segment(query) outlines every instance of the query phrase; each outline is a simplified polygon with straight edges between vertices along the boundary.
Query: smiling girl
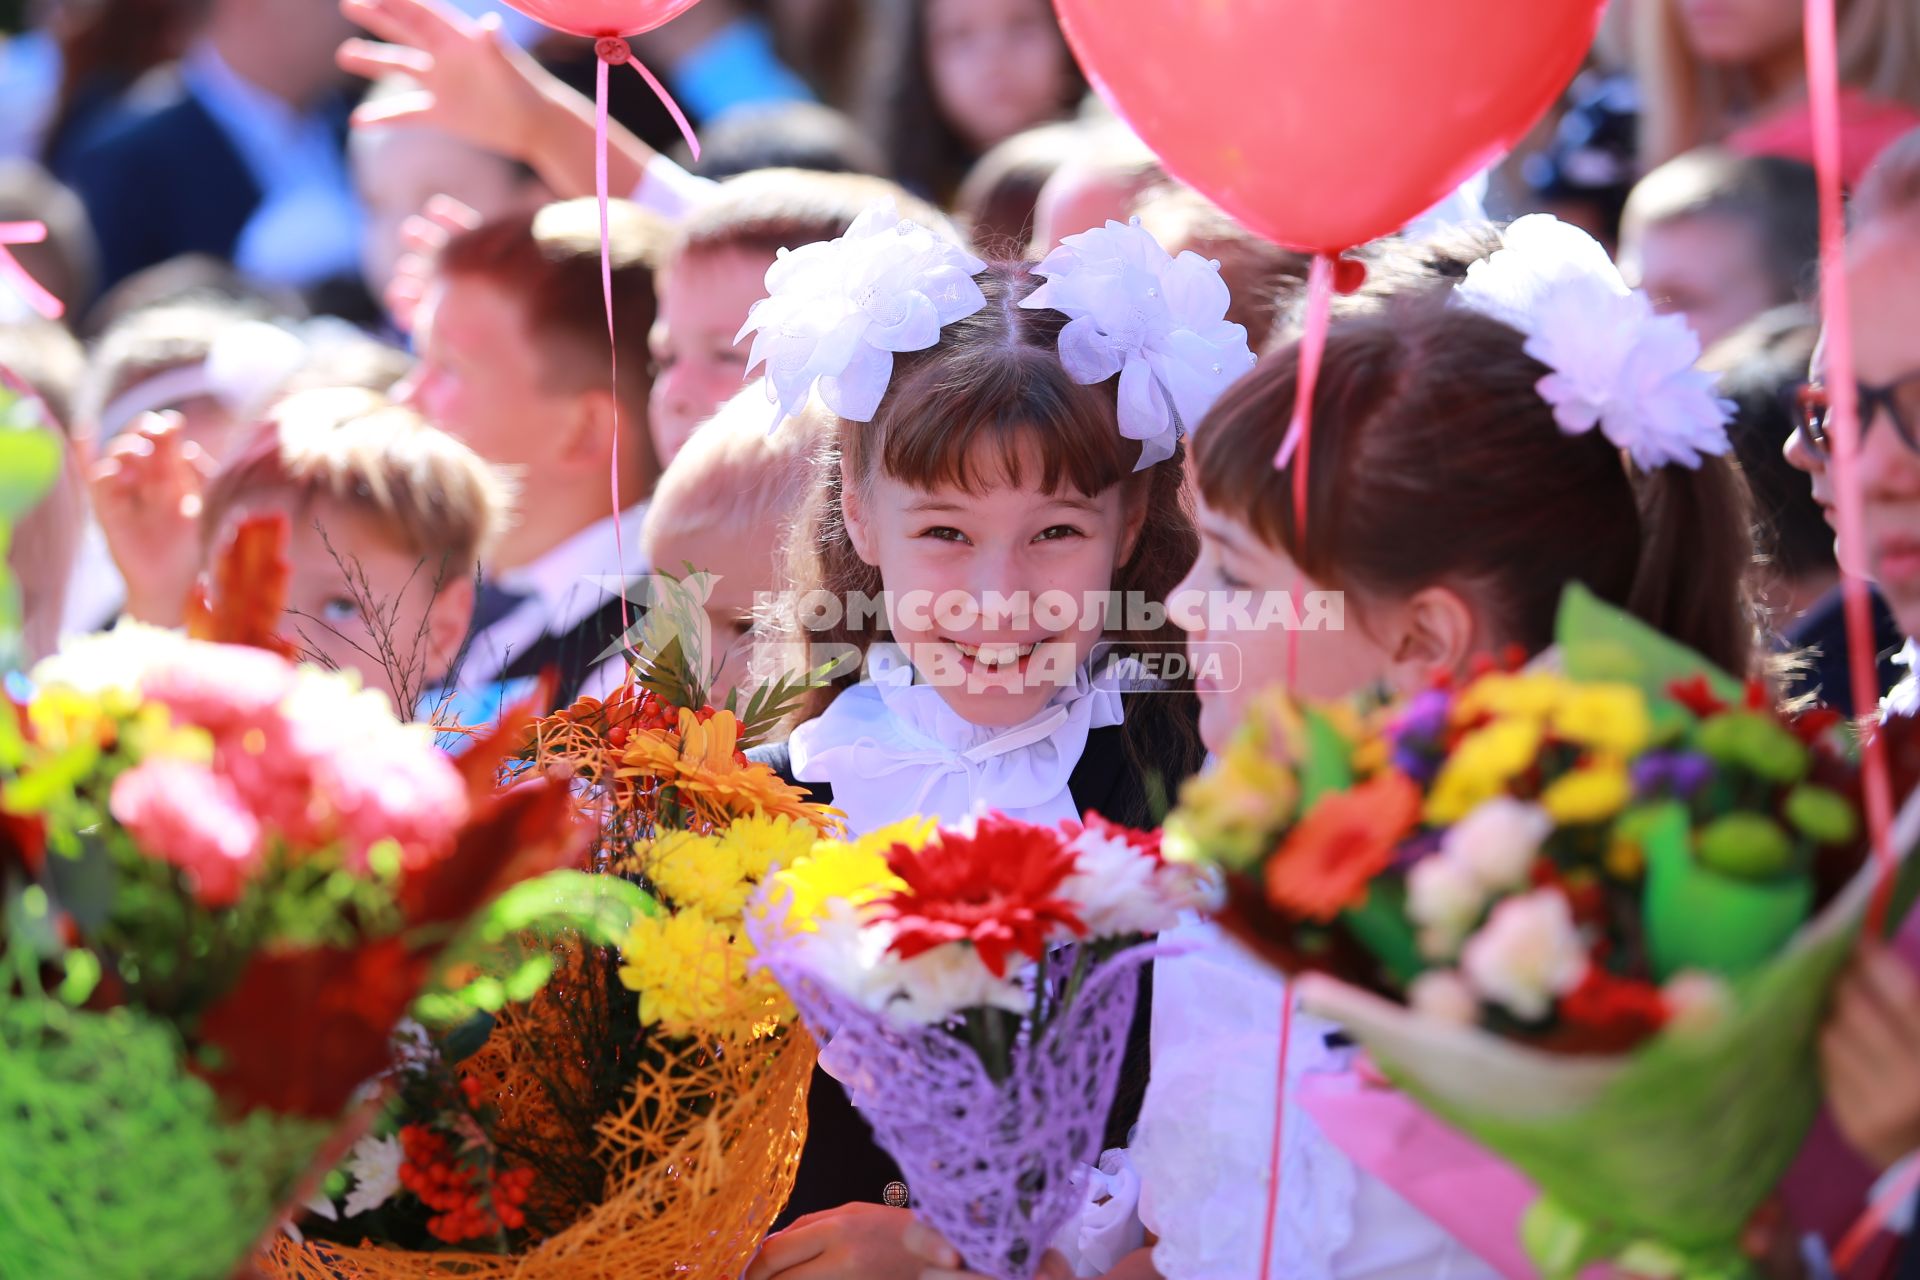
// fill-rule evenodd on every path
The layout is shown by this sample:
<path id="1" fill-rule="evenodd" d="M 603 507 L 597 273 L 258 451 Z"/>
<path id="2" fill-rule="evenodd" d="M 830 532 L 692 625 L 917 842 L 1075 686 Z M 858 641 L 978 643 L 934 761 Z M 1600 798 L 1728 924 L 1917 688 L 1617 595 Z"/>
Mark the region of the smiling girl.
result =
<path id="1" fill-rule="evenodd" d="M 1116 223 L 1075 238 L 1037 267 L 986 263 L 878 210 L 840 241 L 787 255 L 767 279 L 774 296 L 755 310 L 756 349 L 785 408 L 798 407 L 815 387 L 840 419 L 832 446 L 820 456 L 813 493 L 790 543 L 792 608 L 785 638 L 809 662 L 822 653 L 854 653 L 864 664 L 815 692 L 789 742 L 765 756 L 846 814 L 855 834 L 919 813 L 957 822 L 984 807 L 1047 823 L 1093 810 L 1118 821 L 1150 826 L 1155 794 L 1168 795 L 1201 761 L 1191 688 L 1143 679 L 1144 660 L 1180 648 L 1161 602 L 1194 557 L 1195 538 L 1183 490 L 1181 434 L 1252 361 L 1242 328 L 1223 321 L 1229 298 L 1214 266 L 1192 254 L 1173 260 L 1140 228 Z M 909 1215 L 873 1203 L 897 1177 L 835 1087 L 814 1090 L 813 1134 L 790 1211 L 821 1210 L 770 1241 L 748 1276 L 887 1277 L 920 1273 L 899 1242 Z M 1115 1114 L 1118 1143 L 1132 1116 Z"/>

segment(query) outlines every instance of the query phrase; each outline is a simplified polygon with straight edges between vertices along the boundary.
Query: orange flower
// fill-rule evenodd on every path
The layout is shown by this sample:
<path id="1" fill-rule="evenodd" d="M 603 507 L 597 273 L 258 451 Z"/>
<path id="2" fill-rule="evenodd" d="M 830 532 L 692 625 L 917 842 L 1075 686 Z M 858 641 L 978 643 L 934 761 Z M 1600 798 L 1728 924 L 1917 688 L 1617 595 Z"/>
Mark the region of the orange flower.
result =
<path id="1" fill-rule="evenodd" d="M 738 723 L 733 713 L 722 711 L 703 721 L 691 710 L 681 709 L 677 731 L 647 731 L 634 735 L 628 742 L 618 774 L 622 778 L 649 778 L 674 791 L 677 799 L 711 821 L 721 822 L 755 813 L 808 821 L 824 830 L 838 826 L 824 809 L 807 801 L 807 791 L 787 784 L 765 764 L 749 761 L 737 751 Z"/>
<path id="2" fill-rule="evenodd" d="M 1298 918 L 1330 922 L 1343 910 L 1362 901 L 1372 878 L 1391 863 L 1398 844 L 1414 826 L 1420 813 L 1421 795 L 1418 786 L 1399 771 L 1388 771 L 1348 791 L 1328 794 L 1295 827 L 1266 866 L 1267 895 L 1275 906 Z"/>

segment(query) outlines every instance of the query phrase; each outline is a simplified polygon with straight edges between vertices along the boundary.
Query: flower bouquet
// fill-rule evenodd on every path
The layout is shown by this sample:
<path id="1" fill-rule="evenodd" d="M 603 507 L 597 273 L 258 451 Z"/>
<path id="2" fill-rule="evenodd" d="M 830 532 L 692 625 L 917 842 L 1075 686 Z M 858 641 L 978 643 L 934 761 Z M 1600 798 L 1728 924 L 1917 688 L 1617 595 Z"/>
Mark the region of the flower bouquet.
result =
<path id="1" fill-rule="evenodd" d="M 822 1057 L 906 1175 L 915 1208 L 961 1253 L 970 1269 L 1007 1280 L 1027 1280 L 1084 1195 L 1073 1175 L 1099 1155 L 1137 1000 L 1139 965 L 1151 957 L 1150 938 L 1204 898 L 1205 876 L 1162 860 L 1155 838 L 1099 820 L 1043 828 L 993 813 L 954 829 L 909 821 L 849 842 L 828 842 L 774 874 L 749 917 L 762 958 L 827 1048 Z"/>
<path id="2" fill-rule="evenodd" d="M 272 1276 L 318 1280 L 367 1277 L 605 1277 L 685 1275 L 732 1279 L 744 1269 L 790 1193 L 805 1135 L 806 1098 L 816 1053 L 777 986 L 752 972 L 742 910 L 772 866 L 805 855 L 837 820 L 741 753 L 742 744 L 780 715 L 782 692 L 752 700 L 747 722 L 680 685 L 663 696 L 635 678 L 604 701 L 588 699 L 536 723 L 520 756 L 526 767 L 563 768 L 597 831 L 596 878 L 632 887 L 641 904 L 609 933 L 583 931 L 542 955 L 558 973 L 530 998 L 503 986 L 475 1019 L 459 1021 L 460 1005 L 425 1008 L 436 1028 L 397 1056 L 398 1105 L 331 1181 L 299 1241 L 281 1240 L 263 1265 Z"/>
<path id="3" fill-rule="evenodd" d="M 1744 1224 L 1785 1172 L 1819 1106 L 1813 1043 L 1829 986 L 1844 963 L 1875 881 L 1858 820 L 1856 775 L 1826 713 L 1794 715 L 1575 588 L 1562 604 L 1558 670 L 1494 670 L 1395 707 L 1297 707 L 1278 696 L 1265 700 L 1216 768 L 1190 784 L 1167 827 L 1170 850 L 1221 864 L 1229 880 L 1225 925 L 1300 981 L 1302 1003 L 1345 1026 L 1409 1095 L 1528 1174 L 1545 1194 L 1523 1225 L 1525 1247 L 1547 1277 L 1570 1277 L 1588 1262 L 1612 1257 L 1637 1273 L 1705 1278 L 1746 1274 L 1737 1243 Z M 1895 835 L 1902 850 L 1920 838 L 1920 808 L 1908 805 Z"/>
<path id="4" fill-rule="evenodd" d="M 74 644 L 34 669 L 30 701 L 0 706 L 0 1218 L 0 1274 L 38 1277 L 228 1277 L 353 1120 L 355 1092 L 383 1066 L 392 1030 L 421 990 L 459 980 L 451 970 L 481 910 L 507 890 L 578 855 L 580 843 L 564 778 L 537 775 L 504 792 L 475 763 L 499 758 L 502 739 L 482 740 L 460 764 L 434 749 L 429 731 L 397 722 L 380 696 L 264 649 L 129 625 Z M 244 529 L 221 577 L 261 579 L 258 609 L 229 596 L 200 616 L 216 634 L 235 621 L 278 615 L 277 527 Z"/>

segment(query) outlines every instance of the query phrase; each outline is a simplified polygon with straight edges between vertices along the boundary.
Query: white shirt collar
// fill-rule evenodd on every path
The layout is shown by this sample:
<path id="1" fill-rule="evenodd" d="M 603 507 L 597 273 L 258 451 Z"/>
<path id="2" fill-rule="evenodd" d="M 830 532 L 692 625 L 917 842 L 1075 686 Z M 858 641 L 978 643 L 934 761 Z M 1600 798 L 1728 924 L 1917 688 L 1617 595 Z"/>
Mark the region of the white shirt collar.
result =
<path id="1" fill-rule="evenodd" d="M 536 597 L 548 632 L 564 632 L 587 617 L 609 597 L 623 589 L 627 583 L 650 572 L 639 542 L 648 503 L 643 501 L 627 508 L 617 519 L 610 514 L 579 531 L 530 562 L 495 575 L 494 582 L 503 589 Z"/>
<path id="2" fill-rule="evenodd" d="M 1139 684 L 1136 664 L 1111 663 L 1096 680 L 1082 667 L 1073 685 L 1062 688 L 1038 714 L 1022 724 L 1004 728 L 976 726 L 954 711 L 936 686 L 913 683 L 913 668 L 897 645 L 881 644 L 869 651 L 867 680 L 842 692 L 820 716 L 795 728 L 789 740 L 791 766 L 798 781 L 827 783 L 855 835 L 916 814 L 954 822 L 982 809 L 994 809 L 1027 821 L 1050 823 L 1080 816 L 1068 786 L 1091 730 L 1123 722 L 1123 693 Z"/>
<path id="3" fill-rule="evenodd" d="M 1909 717 L 1920 715 L 1920 643 L 1909 637 L 1893 661 L 1906 669 L 1907 673 L 1882 699 L 1879 716 L 1883 721 L 1896 717 Z"/>

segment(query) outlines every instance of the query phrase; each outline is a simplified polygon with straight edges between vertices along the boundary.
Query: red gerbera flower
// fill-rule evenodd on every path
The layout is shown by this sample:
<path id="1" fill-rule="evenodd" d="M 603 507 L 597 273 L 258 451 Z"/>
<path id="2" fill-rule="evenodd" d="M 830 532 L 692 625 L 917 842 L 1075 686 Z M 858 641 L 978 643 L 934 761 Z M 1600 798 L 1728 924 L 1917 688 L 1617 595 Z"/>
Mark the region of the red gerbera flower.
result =
<path id="1" fill-rule="evenodd" d="M 1077 935 L 1086 932 L 1074 903 L 1058 894 L 1063 882 L 1074 870 L 1076 860 L 1060 830 L 1019 821 L 998 813 L 982 816 L 971 833 L 943 829 L 934 841 L 919 849 L 897 844 L 888 854 L 889 868 L 909 887 L 877 903 L 874 916 L 897 924 L 891 950 L 906 960 L 953 941 L 971 943 L 995 978 L 1004 977 L 1009 954 L 1017 951 L 1037 960 L 1044 955 L 1050 937 L 1063 928 Z"/>
<path id="2" fill-rule="evenodd" d="M 1422 796 L 1419 787 L 1402 773 L 1389 770 L 1347 791 L 1326 794 L 1286 838 L 1264 868 L 1268 898 L 1273 905 L 1297 919 L 1329 921 L 1366 898 L 1372 879 L 1390 864 L 1401 841 L 1413 830 L 1419 819 Z"/>

